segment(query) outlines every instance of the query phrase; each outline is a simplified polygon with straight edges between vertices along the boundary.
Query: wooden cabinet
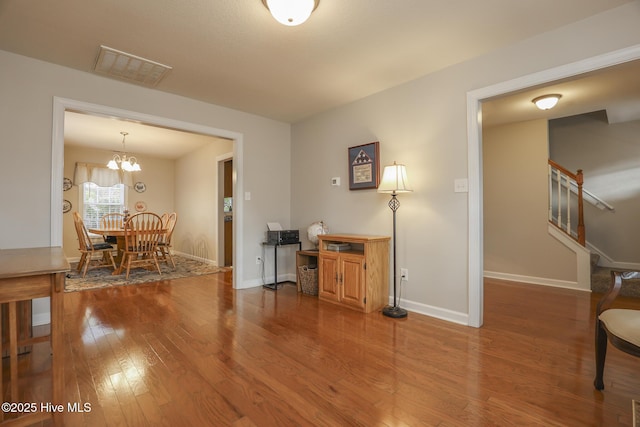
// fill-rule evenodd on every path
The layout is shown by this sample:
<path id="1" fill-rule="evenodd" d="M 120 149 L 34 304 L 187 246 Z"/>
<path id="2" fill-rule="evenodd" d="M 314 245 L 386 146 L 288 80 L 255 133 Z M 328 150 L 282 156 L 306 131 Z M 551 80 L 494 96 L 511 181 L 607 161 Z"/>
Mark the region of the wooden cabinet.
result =
<path id="1" fill-rule="evenodd" d="M 319 281 L 318 297 L 323 300 L 328 301 L 368 313 L 380 309 L 389 303 L 389 245 L 390 237 L 342 234 L 319 235 L 318 277 Z M 347 243 L 350 249 L 331 250 L 338 247 Z"/>

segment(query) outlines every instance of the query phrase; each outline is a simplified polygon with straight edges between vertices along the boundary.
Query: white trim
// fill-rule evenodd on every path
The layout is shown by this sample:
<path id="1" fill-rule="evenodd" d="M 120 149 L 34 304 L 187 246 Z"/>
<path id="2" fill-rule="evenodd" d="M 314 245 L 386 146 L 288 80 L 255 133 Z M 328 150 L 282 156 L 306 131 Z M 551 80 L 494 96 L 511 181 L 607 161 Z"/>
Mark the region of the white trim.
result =
<path id="1" fill-rule="evenodd" d="M 277 281 L 280 286 L 285 282 L 291 282 L 290 285 L 295 286 L 297 278 L 295 273 L 283 273 L 278 275 Z M 243 287 L 237 289 L 246 289 L 260 287 L 264 286 L 264 280 L 261 278 L 255 278 L 257 279 L 248 280 L 243 283 Z"/>
<path id="2" fill-rule="evenodd" d="M 420 314 L 463 325 L 469 325 L 469 316 L 465 313 L 458 312 L 413 301 L 408 301 L 403 299 L 398 303 L 401 307 L 408 311 Z M 389 296 L 389 304 L 393 306 L 393 297 Z"/>
<path id="3" fill-rule="evenodd" d="M 598 261 L 598 265 L 602 267 L 612 268 L 626 270 L 640 271 L 640 263 L 632 262 L 620 262 L 614 260 L 598 248 L 588 242 L 587 241 L 587 246 L 591 252 L 597 253 L 600 257 Z"/>
<path id="4" fill-rule="evenodd" d="M 32 318 L 32 326 L 37 326 L 48 325 L 51 323 L 50 318 L 50 311 L 45 311 L 47 312 L 33 313 Z"/>
<path id="5" fill-rule="evenodd" d="M 64 157 L 64 114 L 66 110 L 74 110 L 107 117 L 117 117 L 154 125 L 176 129 L 233 140 L 234 174 L 234 194 L 243 194 L 243 135 L 235 132 L 187 122 L 95 104 L 58 97 L 53 97 L 53 106 L 52 150 L 51 217 L 51 246 L 62 246 L 62 227 L 63 222 L 62 203 L 62 192 Z M 233 259 L 233 288 L 240 288 L 243 278 L 242 270 L 243 264 L 242 248 L 243 250 L 243 198 L 238 198 L 235 208 L 234 217 L 234 231 L 235 241 Z"/>
<path id="6" fill-rule="evenodd" d="M 538 286 L 538 285 L 561 288 L 581 291 L 588 292 L 592 290 L 579 287 L 577 282 L 530 276 L 520 275 L 489 271 L 484 271 L 484 277 L 489 278 L 503 280 L 522 283 L 530 284 Z"/>
<path id="7" fill-rule="evenodd" d="M 467 97 L 468 163 L 469 182 L 468 207 L 469 234 L 468 261 L 469 326 L 480 327 L 483 321 L 483 267 L 482 204 L 482 137 L 482 121 L 480 103 L 484 100 L 497 96 L 566 78 L 607 67 L 635 60 L 640 58 L 640 44 L 630 47 L 525 76 L 468 92 Z"/>
<path id="8" fill-rule="evenodd" d="M 566 247 L 575 253 L 576 257 L 576 273 L 577 281 L 576 286 L 581 289 L 586 290 L 590 290 L 591 286 L 591 255 L 590 251 L 564 232 L 551 223 L 548 223 L 548 233 Z"/>

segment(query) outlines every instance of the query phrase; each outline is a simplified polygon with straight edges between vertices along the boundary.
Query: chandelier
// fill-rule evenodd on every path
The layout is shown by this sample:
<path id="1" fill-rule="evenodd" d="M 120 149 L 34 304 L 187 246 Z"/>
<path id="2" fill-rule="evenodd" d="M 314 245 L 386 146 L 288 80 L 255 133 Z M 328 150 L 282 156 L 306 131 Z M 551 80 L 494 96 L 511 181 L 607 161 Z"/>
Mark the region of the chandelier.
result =
<path id="1" fill-rule="evenodd" d="M 141 171 L 141 167 L 134 156 L 129 156 L 128 158 L 125 148 L 125 139 L 129 132 L 120 132 L 121 135 L 123 135 L 122 144 L 122 152 L 118 154 L 114 154 L 113 159 L 108 162 L 107 166 L 109 169 L 116 170 L 121 169 L 128 172 Z"/>

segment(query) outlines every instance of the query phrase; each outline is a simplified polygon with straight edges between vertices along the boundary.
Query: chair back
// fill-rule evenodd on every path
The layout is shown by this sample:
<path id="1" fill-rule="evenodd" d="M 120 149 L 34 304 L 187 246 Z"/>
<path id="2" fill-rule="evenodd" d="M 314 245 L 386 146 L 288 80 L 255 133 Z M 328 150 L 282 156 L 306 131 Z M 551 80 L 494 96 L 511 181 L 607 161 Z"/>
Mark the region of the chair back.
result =
<path id="1" fill-rule="evenodd" d="M 158 244 L 163 236 L 163 226 L 159 215 L 149 212 L 143 212 L 132 215 L 124 224 L 126 250 L 129 251 L 143 253 L 154 253 Z"/>
<path id="2" fill-rule="evenodd" d="M 162 225 L 163 223 L 164 228 L 166 228 L 167 223 L 169 216 L 169 214 L 167 213 L 163 213 L 161 217 Z"/>
<path id="3" fill-rule="evenodd" d="M 75 210 L 73 213 L 74 224 L 78 238 L 79 246 L 80 251 L 93 251 L 93 244 L 90 236 L 88 230 L 87 230 L 81 215 Z"/>
<path id="4" fill-rule="evenodd" d="M 169 215 L 167 220 L 166 223 L 163 223 L 166 230 L 166 232 L 163 241 L 165 244 L 170 245 L 172 236 L 177 220 L 177 214 L 178 213 L 174 212 Z"/>
<path id="5" fill-rule="evenodd" d="M 123 228 L 124 224 L 124 214 L 118 213 L 108 213 L 101 217 L 100 224 L 100 228 L 107 229 L 114 229 Z"/>

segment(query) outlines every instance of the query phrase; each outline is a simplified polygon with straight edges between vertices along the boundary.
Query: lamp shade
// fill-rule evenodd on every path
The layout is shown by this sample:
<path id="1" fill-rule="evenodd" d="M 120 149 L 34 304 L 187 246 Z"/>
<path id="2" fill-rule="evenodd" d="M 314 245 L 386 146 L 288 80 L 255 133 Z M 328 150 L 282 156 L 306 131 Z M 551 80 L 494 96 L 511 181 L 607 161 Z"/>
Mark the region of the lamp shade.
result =
<path id="1" fill-rule="evenodd" d="M 398 193 L 411 192 L 407 177 L 406 169 L 405 165 L 395 163 L 389 166 L 385 166 L 383 173 L 382 180 L 378 188 L 378 192 L 383 193 Z"/>
<path id="2" fill-rule="evenodd" d="M 296 26 L 305 22 L 310 16 L 317 5 L 317 0 L 263 0 L 273 17 L 279 22 L 284 25 L 291 26 Z"/>

